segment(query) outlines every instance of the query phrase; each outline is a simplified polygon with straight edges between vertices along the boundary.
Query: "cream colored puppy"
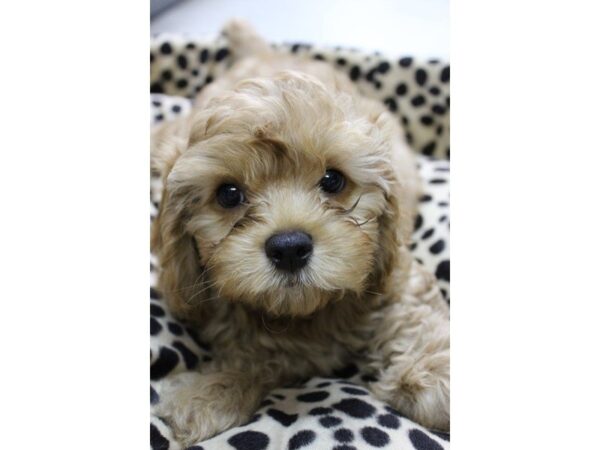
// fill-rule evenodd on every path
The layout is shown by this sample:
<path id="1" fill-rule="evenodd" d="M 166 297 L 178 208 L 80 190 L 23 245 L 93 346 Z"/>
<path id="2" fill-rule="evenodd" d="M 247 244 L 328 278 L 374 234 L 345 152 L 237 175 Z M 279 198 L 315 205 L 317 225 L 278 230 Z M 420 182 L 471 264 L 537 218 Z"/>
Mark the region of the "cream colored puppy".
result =
<path id="1" fill-rule="evenodd" d="M 249 420 L 268 391 L 299 379 L 329 373 L 359 359 L 366 360 L 379 380 L 366 385 L 374 394 L 424 426 L 445 430 L 449 429 L 449 314 L 433 277 L 413 261 L 408 248 L 419 185 L 414 163 L 397 122 L 380 104 L 361 97 L 346 77 L 325 64 L 275 54 L 248 26 L 233 21 L 226 28 L 236 62 L 231 71 L 200 94 L 195 110 L 188 118 L 155 129 L 152 139 L 152 170 L 163 175 L 164 189 L 159 214 L 154 224 L 152 245 L 161 262 L 160 287 L 173 314 L 196 327 L 199 335 L 214 346 L 215 359 L 199 373 L 188 372 L 163 380 L 156 412 L 172 425 L 177 439 L 187 446 Z"/>

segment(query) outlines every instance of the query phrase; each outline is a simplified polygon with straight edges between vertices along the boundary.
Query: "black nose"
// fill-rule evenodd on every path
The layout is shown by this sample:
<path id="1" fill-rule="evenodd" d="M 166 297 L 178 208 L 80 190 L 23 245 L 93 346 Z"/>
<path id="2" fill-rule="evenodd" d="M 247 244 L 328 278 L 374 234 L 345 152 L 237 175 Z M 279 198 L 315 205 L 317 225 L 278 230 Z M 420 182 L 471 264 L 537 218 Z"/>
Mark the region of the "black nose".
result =
<path id="1" fill-rule="evenodd" d="M 286 231 L 272 236 L 265 242 L 265 250 L 268 257 L 278 269 L 293 272 L 305 266 L 309 259 L 313 250 L 313 245 L 311 236 L 301 231 Z"/>

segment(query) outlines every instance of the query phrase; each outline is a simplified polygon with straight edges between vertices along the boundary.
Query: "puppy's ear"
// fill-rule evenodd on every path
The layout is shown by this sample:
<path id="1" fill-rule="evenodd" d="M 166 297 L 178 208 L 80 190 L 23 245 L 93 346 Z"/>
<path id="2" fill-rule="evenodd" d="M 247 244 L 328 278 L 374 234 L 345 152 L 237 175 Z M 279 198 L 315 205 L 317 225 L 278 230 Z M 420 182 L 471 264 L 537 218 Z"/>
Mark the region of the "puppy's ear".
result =
<path id="1" fill-rule="evenodd" d="M 185 229 L 188 216 L 186 201 L 181 195 L 165 191 L 161 203 L 159 213 L 153 225 L 152 236 L 152 248 L 158 257 L 160 264 L 159 286 L 164 295 L 170 310 L 175 316 L 184 319 L 192 319 L 197 313 L 197 306 L 202 300 L 199 294 L 204 284 L 203 271 L 200 263 L 200 259 L 194 239 Z"/>
<path id="2" fill-rule="evenodd" d="M 167 186 L 167 178 L 177 160 L 189 145 L 190 125 L 191 121 L 185 118 L 174 122 L 166 123 L 153 130 L 151 141 L 151 168 L 153 175 L 162 177 L 163 191 L 158 214 L 152 226 L 151 241 L 151 249 L 157 255 L 160 265 L 159 285 L 171 312 L 179 318 L 191 318 L 194 314 L 193 304 L 199 304 L 198 297 L 194 298 L 194 292 L 203 284 L 200 260 L 193 237 L 185 231 L 186 222 L 189 218 L 189 196 L 182 190 L 171 192 Z"/>
<path id="3" fill-rule="evenodd" d="M 389 164 L 381 169 L 389 189 L 386 193 L 386 207 L 379 219 L 379 228 L 380 248 L 375 278 L 376 286 L 384 286 L 390 280 L 390 276 L 395 269 L 399 269 L 399 273 L 407 273 L 412 257 L 408 247 L 410 242 L 420 189 L 420 183 L 413 153 L 401 137 L 402 132 L 396 119 L 386 112 L 379 113 L 375 112 L 371 118 L 372 122 L 386 138 L 387 142 L 391 143 L 389 150 Z"/>

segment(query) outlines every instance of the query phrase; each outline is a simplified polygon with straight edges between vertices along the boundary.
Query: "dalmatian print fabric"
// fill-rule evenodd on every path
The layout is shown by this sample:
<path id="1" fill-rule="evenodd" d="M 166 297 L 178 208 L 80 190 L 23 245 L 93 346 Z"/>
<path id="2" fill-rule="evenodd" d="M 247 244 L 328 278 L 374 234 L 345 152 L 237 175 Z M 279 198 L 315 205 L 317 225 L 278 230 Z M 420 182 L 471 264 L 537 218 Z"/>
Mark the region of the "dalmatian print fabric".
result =
<path id="1" fill-rule="evenodd" d="M 329 62 L 347 73 L 364 94 L 382 101 L 404 125 L 407 140 L 419 154 L 418 165 L 424 188 L 415 225 L 411 249 L 416 258 L 436 275 L 445 298 L 449 301 L 450 264 L 449 257 L 449 66 L 440 60 L 420 61 L 407 57 L 390 60 L 378 54 L 364 54 L 352 49 L 326 49 L 303 44 L 274 45 L 278 50 L 306 55 Z M 398 412 L 371 396 L 360 384 L 374 379 L 360 368 L 351 364 L 346 369 L 321 377 L 310 379 L 302 385 L 274 390 L 264 401 L 254 417 L 245 425 L 234 428 L 189 448 L 193 450 L 229 449 L 234 450 L 323 449 L 348 450 L 383 448 L 390 449 L 440 450 L 449 448 L 449 435 L 428 430 L 402 416 Z M 176 35 L 153 38 L 151 45 L 151 124 L 170 120 L 189 113 L 193 96 L 228 68 L 230 59 L 227 43 L 222 37 L 212 41 L 192 40 Z M 150 321 L 151 345 L 151 378 L 150 403 L 155 406 L 160 400 L 160 379 L 187 370 L 202 370 L 202 364 L 212 359 L 210 344 L 198 340 L 193 333 L 170 315 L 156 286 L 158 265 L 155 257 L 151 254 Z M 177 450 L 181 448 L 174 439 L 167 423 L 151 413 L 150 443 L 153 450 Z M 156 217 L 161 198 L 161 179 L 153 175 L 151 179 L 151 221 Z"/>
<path id="2" fill-rule="evenodd" d="M 442 293 L 448 302 L 450 301 L 450 270 L 449 247 L 449 229 L 450 225 L 449 206 L 449 160 L 437 160 L 422 156 L 418 160 L 419 171 L 423 181 L 424 191 L 419 200 L 419 212 L 415 219 L 412 241 L 410 248 L 418 261 L 435 274 L 441 289 Z"/>

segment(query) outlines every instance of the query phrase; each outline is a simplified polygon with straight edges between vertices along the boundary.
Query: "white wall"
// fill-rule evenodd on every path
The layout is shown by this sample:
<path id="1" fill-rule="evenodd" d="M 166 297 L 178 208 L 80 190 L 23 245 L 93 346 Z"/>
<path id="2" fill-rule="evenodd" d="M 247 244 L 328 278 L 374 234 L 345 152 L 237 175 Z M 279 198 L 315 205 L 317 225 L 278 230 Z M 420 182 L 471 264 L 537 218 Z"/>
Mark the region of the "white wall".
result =
<path id="1" fill-rule="evenodd" d="M 152 34 L 164 32 L 181 32 L 194 36 L 213 35 L 217 33 L 222 23 L 232 16 L 247 18 L 259 31 L 271 41 L 303 41 L 321 44 L 350 46 L 372 51 L 378 50 L 391 56 L 407 54 L 423 57 L 437 57 L 445 59 L 449 57 L 449 9 L 448 0 L 301 0 L 295 1 L 265 0 L 186 0 L 158 15 L 151 23 Z"/>

